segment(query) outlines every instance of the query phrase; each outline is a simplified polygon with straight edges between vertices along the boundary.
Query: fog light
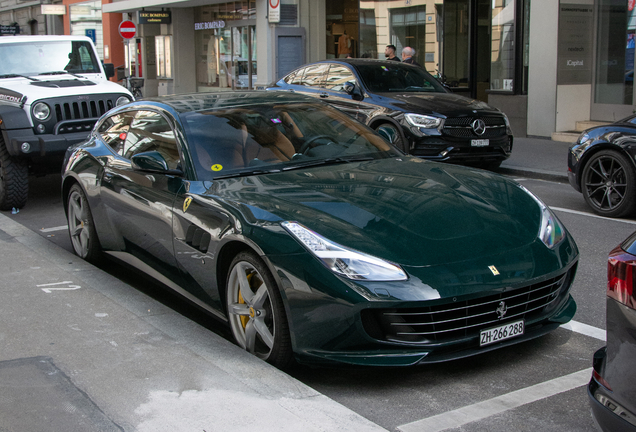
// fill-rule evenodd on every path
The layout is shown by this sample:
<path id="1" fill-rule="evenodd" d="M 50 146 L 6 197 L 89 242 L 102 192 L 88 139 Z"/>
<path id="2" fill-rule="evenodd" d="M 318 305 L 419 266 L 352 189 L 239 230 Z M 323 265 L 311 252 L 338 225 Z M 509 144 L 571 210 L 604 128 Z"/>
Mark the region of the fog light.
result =
<path id="1" fill-rule="evenodd" d="M 39 124 L 36 129 L 40 133 L 44 133 L 46 130 L 45 126 L 43 124 Z"/>
<path id="2" fill-rule="evenodd" d="M 27 142 L 25 142 L 21 144 L 21 149 L 23 153 L 28 153 L 30 151 L 31 147 L 31 145 Z"/>

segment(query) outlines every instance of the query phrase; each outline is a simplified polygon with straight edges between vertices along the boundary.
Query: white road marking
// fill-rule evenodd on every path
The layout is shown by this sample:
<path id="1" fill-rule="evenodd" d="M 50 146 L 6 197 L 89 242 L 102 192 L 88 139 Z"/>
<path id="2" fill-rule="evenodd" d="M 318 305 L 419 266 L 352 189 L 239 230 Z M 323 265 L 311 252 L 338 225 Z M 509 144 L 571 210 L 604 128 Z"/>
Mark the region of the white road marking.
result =
<path id="1" fill-rule="evenodd" d="M 606 330 L 598 328 L 579 322 L 573 320 L 568 323 L 561 325 L 561 329 L 562 328 L 569 330 L 595 338 L 605 342 L 606 340 Z"/>
<path id="2" fill-rule="evenodd" d="M 40 229 L 40 232 L 44 233 L 58 231 L 66 230 L 68 229 L 68 225 L 64 225 L 64 226 L 53 227 L 49 228 L 44 228 Z"/>
<path id="3" fill-rule="evenodd" d="M 43 290 L 46 293 L 52 293 L 52 291 L 59 291 L 76 290 L 82 287 L 78 285 L 74 285 L 72 281 L 65 281 L 61 282 L 44 284 L 35 285 Z M 68 287 L 55 287 L 53 286 L 66 285 Z"/>
<path id="4" fill-rule="evenodd" d="M 550 206 L 551 209 L 557 211 L 591 217 L 609 221 L 620 222 L 636 225 L 636 221 L 632 220 L 606 217 L 601 216 L 591 213 L 578 211 L 564 208 Z"/>
<path id="5" fill-rule="evenodd" d="M 476 421 L 537 401 L 586 385 L 589 381 L 592 373 L 592 367 L 577 372 L 528 387 L 471 405 L 400 426 L 397 429 L 403 432 L 437 432 L 452 428 L 457 428 L 468 423 Z"/>

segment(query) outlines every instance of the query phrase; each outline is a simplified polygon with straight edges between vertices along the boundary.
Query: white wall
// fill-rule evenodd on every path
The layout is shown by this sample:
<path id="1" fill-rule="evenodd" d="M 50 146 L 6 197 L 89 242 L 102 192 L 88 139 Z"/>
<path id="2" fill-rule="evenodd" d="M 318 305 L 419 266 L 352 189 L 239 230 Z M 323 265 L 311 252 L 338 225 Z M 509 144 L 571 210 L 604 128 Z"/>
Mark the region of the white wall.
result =
<path id="1" fill-rule="evenodd" d="M 557 86 L 556 130 L 556 132 L 572 131 L 575 130 L 577 120 L 578 121 L 590 120 L 591 101 L 591 95 L 592 87 L 590 83 L 583 85 L 561 85 Z"/>
<path id="2" fill-rule="evenodd" d="M 528 84 L 528 118 L 527 131 L 528 135 L 549 137 L 556 129 L 557 87 L 556 83 L 557 77 L 557 52 L 558 32 L 559 0 L 532 0 L 530 15 L 529 71 Z"/>

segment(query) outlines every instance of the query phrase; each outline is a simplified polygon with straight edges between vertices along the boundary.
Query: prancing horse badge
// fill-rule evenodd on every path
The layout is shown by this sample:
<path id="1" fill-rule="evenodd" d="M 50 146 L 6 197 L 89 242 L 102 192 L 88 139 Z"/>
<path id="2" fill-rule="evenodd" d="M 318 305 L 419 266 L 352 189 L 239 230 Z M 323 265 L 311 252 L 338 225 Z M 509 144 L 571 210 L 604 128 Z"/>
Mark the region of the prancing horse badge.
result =
<path id="1" fill-rule="evenodd" d="M 494 265 L 490 265 L 488 268 L 490 269 L 494 276 L 500 275 L 499 271 L 497 269 Z M 185 207 L 185 204 L 184 205 Z"/>
<path id="2" fill-rule="evenodd" d="M 183 212 L 185 213 L 187 210 L 189 206 L 192 201 L 192 199 L 193 198 L 189 197 L 185 199 L 183 205 Z"/>

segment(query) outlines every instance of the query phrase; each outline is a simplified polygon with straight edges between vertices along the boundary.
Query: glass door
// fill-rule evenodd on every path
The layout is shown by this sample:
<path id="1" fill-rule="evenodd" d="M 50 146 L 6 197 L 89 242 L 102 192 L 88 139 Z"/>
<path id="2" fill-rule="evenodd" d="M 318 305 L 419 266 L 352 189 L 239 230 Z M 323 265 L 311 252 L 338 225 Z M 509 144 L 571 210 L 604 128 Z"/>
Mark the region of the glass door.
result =
<path id="1" fill-rule="evenodd" d="M 614 121 L 631 114 L 634 109 L 633 79 L 634 71 L 634 36 L 636 28 L 636 12 L 633 6 L 634 2 L 618 2 L 614 0 L 597 0 L 597 26 L 596 53 L 591 114 L 592 120 L 601 120 Z"/>
<path id="2" fill-rule="evenodd" d="M 231 28 L 232 42 L 231 61 L 232 89 L 253 89 L 256 82 L 256 53 L 255 26 L 238 26 Z"/>

